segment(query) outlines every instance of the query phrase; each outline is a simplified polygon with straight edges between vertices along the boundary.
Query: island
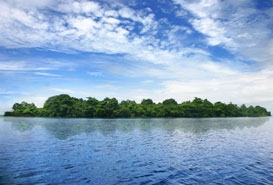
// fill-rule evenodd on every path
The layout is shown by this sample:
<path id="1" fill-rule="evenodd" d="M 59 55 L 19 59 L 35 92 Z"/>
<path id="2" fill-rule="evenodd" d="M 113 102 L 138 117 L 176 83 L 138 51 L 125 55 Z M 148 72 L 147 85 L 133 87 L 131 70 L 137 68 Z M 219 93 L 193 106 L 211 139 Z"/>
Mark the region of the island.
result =
<path id="1" fill-rule="evenodd" d="M 88 97 L 85 99 L 72 97 L 67 94 L 62 94 L 50 97 L 45 102 L 43 107 L 39 108 L 33 103 L 22 102 L 20 103 L 15 103 L 12 108 L 14 110 L 5 112 L 4 116 L 25 117 L 43 117 L 66 118 L 166 118 L 177 118 L 181 117 L 190 118 L 219 117 L 256 117 L 271 116 L 271 113 L 266 108 L 259 106 L 250 106 L 248 107 L 244 104 L 240 106 L 232 103 L 227 104 L 220 102 L 212 103 L 206 99 L 203 99 L 195 97 L 193 101 L 186 101 L 179 104 L 174 98 L 167 99 L 162 102 L 156 103 L 151 99 L 143 99 L 140 104 L 132 100 L 124 100 L 120 102 L 115 98 L 109 98 L 107 97 L 100 101 L 93 97 Z"/>

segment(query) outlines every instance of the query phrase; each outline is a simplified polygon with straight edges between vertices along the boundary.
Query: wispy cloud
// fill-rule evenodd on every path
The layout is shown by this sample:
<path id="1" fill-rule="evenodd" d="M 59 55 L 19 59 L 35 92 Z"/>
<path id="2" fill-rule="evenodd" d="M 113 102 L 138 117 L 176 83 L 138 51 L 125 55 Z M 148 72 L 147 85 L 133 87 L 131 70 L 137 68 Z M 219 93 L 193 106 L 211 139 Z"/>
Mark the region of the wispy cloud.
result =
<path id="1" fill-rule="evenodd" d="M 69 94 L 74 93 L 74 90 L 63 88 L 51 88 L 49 89 L 58 93 L 71 93 Z"/>
<path id="2" fill-rule="evenodd" d="M 272 8 L 265 10 L 260 10 L 255 7 L 256 4 L 252 0 L 236 1 L 205 0 L 197 1 L 174 0 L 174 2 L 181 6 L 181 11 L 188 11 L 193 17 L 188 21 L 191 23 L 195 30 L 205 35 L 209 45 L 214 46 L 220 45 L 242 57 L 247 60 L 253 60 L 265 63 L 271 62 L 273 58 L 270 49 L 272 49 L 272 30 L 270 26 L 273 19 L 272 13 Z"/>
<path id="3" fill-rule="evenodd" d="M 127 52 L 129 47 L 124 47 L 134 43 L 134 35 L 131 42 L 129 33 L 138 23 L 140 27 L 140 33 L 144 33 L 153 28 L 153 15 L 140 13 L 124 6 L 115 6 L 114 9 L 110 9 L 96 2 L 80 1 L 72 1 L 60 2 L 57 4 L 51 6 L 51 2 L 49 1 L 48 6 L 40 7 L 40 9 L 33 9 L 14 7 L 12 3 L 4 1 L 0 3 L 1 11 L 0 17 L 2 17 L 0 24 L 6 26 L 1 29 L 1 33 L 3 36 L 0 43 L 6 47 L 41 47 L 50 49 L 69 50 L 94 51 L 110 53 L 120 53 Z M 50 10 L 58 12 L 63 14 L 51 14 Z M 38 11 L 46 7 L 45 11 Z"/>
<path id="4" fill-rule="evenodd" d="M 162 1 L 143 1 L 103 0 L 99 1 L 75 0 L 60 1 L 48 0 L 41 1 L 27 0 L 2 0 L 0 4 L 0 51 L 4 50 L 0 55 L 0 77 L 2 84 L 1 89 L 6 89 L 6 92 L 25 92 L 30 96 L 36 93 L 38 97 L 44 97 L 60 93 L 67 93 L 76 96 L 114 96 L 124 99 L 134 99 L 138 100 L 149 97 L 159 101 L 163 99 L 173 97 L 180 101 L 197 96 L 217 100 L 241 102 L 246 101 L 271 101 L 272 88 L 268 85 L 272 83 L 273 40 L 272 35 L 273 10 L 272 5 L 260 10 L 253 0 L 232 0 L 228 1 L 212 0 L 204 0 L 192 1 L 184 0 Z M 48 91 L 45 95 L 42 91 L 34 91 L 39 88 Z M 24 87 L 23 82 L 29 86 Z"/>
<path id="5" fill-rule="evenodd" d="M 0 40 L 0 44 L 5 47 L 13 48 L 24 47 L 38 47 L 52 50 L 69 52 L 75 51 L 99 52 L 113 54 L 120 53 L 129 55 L 138 59 L 156 63 L 165 63 L 171 60 L 180 60 L 181 52 L 193 54 L 200 54 L 200 52 L 207 52 L 203 49 L 199 49 L 191 45 L 185 44 L 194 32 L 193 28 L 200 33 L 204 35 L 209 46 L 222 46 L 231 52 L 238 54 L 243 58 L 249 60 L 249 59 L 269 63 L 272 59 L 272 30 L 269 28 L 273 18 L 271 9 L 263 10 L 255 9 L 253 2 L 249 0 L 241 1 L 233 1 L 205 0 L 198 1 L 172 0 L 182 8 L 177 13 L 178 17 L 183 21 L 187 21 L 193 26 L 177 25 L 171 25 L 167 18 L 157 19 L 155 13 L 148 7 L 139 11 L 131 8 L 120 2 L 115 2 L 107 3 L 103 1 L 98 2 L 92 1 L 59 1 L 57 2 L 49 0 L 38 3 L 29 0 L 25 2 L 18 0 L 0 2 L 1 11 L 0 16 L 1 17 L 0 24 L 3 25 L 0 31 L 1 36 Z"/>
<path id="6" fill-rule="evenodd" d="M 16 91 L 12 91 L 4 89 L 0 89 L 0 95 L 8 95 L 17 94 L 17 92 Z"/>
<path id="7" fill-rule="evenodd" d="M 52 50 L 67 51 L 77 51 L 100 52 L 111 54 L 120 53 L 126 54 L 139 60 L 157 63 L 166 63 L 172 60 L 179 60 L 179 56 L 183 51 L 183 54 L 205 52 L 195 48 L 185 48 L 177 38 L 178 32 L 190 33 L 190 29 L 184 26 L 166 27 L 167 23 L 161 20 L 156 20 L 153 12 L 148 8 L 141 11 L 137 11 L 119 3 L 114 3 L 109 5 L 91 1 L 75 1 L 59 2 L 58 5 L 53 5 L 51 1 L 38 6 L 39 10 L 32 7 L 30 12 L 27 8 L 14 7 L 13 4 L 4 1 L 0 3 L 2 11 L 0 24 L 5 26 L 0 32 L 2 36 L 0 39 L 0 44 L 5 47 L 15 48 L 20 47 L 39 47 Z M 159 39 L 157 34 L 166 32 L 167 38 L 163 40 Z M 173 48 L 179 49 L 179 53 L 172 51 L 168 51 Z M 60 13 L 52 14 L 52 11 Z M 45 11 L 38 11 L 43 8 Z"/>
<path id="8" fill-rule="evenodd" d="M 121 87 L 115 86 L 117 85 L 108 84 L 104 84 L 102 85 L 96 85 L 95 88 L 100 89 L 112 90 L 116 90 L 120 88 Z"/>
<path id="9" fill-rule="evenodd" d="M 42 59 L 34 59 L 23 61 L 18 60 L 14 59 L 15 60 L 1 61 L 0 62 L 0 71 L 46 71 L 62 69 L 70 70 L 75 68 L 76 65 L 72 63 L 67 61 L 63 62 L 55 61 L 50 61 Z"/>
<path id="10" fill-rule="evenodd" d="M 23 71 L 40 70 L 49 70 L 52 68 L 50 67 L 43 67 L 36 65 L 29 65 L 27 62 L 23 61 L 10 61 L 8 62 L 0 62 L 0 71 Z"/>
<path id="11" fill-rule="evenodd" d="M 214 101 L 224 101 L 228 103 L 230 101 L 241 103 L 249 102 L 249 100 L 254 102 L 273 101 L 273 98 L 270 96 L 273 92 L 273 87 L 268 87 L 268 83 L 272 82 L 272 72 L 265 70 L 261 72 L 255 72 L 240 74 L 240 73 L 227 77 L 229 78 L 211 79 L 206 79 L 206 81 L 201 80 L 197 80 L 188 82 L 180 81 L 165 81 L 161 84 L 163 85 L 162 92 L 162 96 L 166 96 L 167 94 L 171 94 L 178 99 L 181 99 L 181 97 L 191 99 L 197 96 L 210 99 Z"/>
<path id="12" fill-rule="evenodd" d="M 96 77 L 102 76 L 104 74 L 101 72 L 87 72 L 88 75 Z"/>
<path id="13" fill-rule="evenodd" d="M 49 77 L 61 77 L 62 75 L 50 73 L 42 72 L 35 72 L 36 75 L 39 75 Z"/>

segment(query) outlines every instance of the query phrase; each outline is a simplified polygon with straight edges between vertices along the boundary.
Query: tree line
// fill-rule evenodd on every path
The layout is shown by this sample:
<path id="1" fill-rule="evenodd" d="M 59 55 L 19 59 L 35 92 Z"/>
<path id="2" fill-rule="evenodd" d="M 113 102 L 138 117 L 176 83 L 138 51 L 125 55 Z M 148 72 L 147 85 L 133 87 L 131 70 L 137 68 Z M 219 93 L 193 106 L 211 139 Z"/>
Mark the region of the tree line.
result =
<path id="1" fill-rule="evenodd" d="M 266 110 L 266 108 L 259 106 L 248 106 L 244 105 L 238 106 L 232 103 L 227 104 L 220 102 L 212 103 L 206 99 L 196 98 L 191 101 L 186 101 L 179 104 L 175 99 L 170 98 L 158 103 L 154 103 L 152 99 L 143 99 L 140 104 L 132 100 L 124 100 L 120 102 L 115 98 L 106 98 L 100 101 L 93 97 L 89 97 L 85 100 L 81 98 L 70 97 L 69 95 L 65 94 L 53 96 L 46 100 L 42 108 L 37 108 L 34 103 L 20 102 L 22 103 L 16 103 L 12 106 L 13 111 L 5 112 L 4 116 L 27 117 L 45 117 L 68 118 L 144 118 L 177 117 L 252 117 L 271 116 L 271 113 Z"/>

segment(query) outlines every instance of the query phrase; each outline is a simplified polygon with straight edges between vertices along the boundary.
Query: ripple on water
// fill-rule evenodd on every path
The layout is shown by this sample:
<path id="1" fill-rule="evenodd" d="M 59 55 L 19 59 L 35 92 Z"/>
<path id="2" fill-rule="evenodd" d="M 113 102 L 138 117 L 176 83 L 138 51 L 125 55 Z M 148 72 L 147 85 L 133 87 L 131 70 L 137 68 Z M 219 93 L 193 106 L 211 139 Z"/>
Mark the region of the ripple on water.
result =
<path id="1" fill-rule="evenodd" d="M 11 184 L 121 184 L 245 184 L 273 184 L 273 150 L 272 121 L 259 123 L 259 119 L 244 119 L 237 119 L 152 119 L 120 120 L 101 120 L 75 119 L 71 120 L 57 119 L 24 119 L 26 127 L 28 120 L 32 125 L 29 130 L 19 129 L 18 118 L 7 121 L 0 120 L 0 127 L 5 130 L 5 136 L 0 134 L 0 142 L 2 149 L 0 149 L 0 183 Z M 77 123 L 77 127 L 72 125 Z"/>

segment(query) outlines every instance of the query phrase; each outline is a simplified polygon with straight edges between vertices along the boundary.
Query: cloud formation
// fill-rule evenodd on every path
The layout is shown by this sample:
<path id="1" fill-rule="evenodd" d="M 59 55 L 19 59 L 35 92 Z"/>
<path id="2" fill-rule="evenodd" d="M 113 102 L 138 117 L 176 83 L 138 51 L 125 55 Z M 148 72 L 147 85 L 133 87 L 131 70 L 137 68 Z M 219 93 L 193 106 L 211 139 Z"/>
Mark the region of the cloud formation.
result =
<path id="1" fill-rule="evenodd" d="M 2 81 L 1 90 L 6 97 L 10 97 L 9 102 L 15 99 L 12 95 L 17 94 L 18 101 L 27 96 L 44 97 L 60 92 L 82 97 L 92 95 L 101 97 L 114 96 L 124 99 L 133 99 L 152 98 L 159 101 L 172 97 L 181 101 L 191 99 L 198 96 L 216 101 L 232 101 L 236 103 L 267 102 L 272 102 L 270 95 L 273 91 L 269 84 L 273 82 L 273 36 L 273 4 L 262 4 L 258 1 L 250 0 L 235 1 L 205 0 L 190 1 L 186 0 L 158 1 L 153 2 L 137 0 L 131 1 L 121 0 L 117 1 L 73 0 L 46 0 L 42 1 L 26 0 L 2 0 L 0 4 L 0 54 L 0 77 Z M 22 87 L 22 81 L 27 85 Z"/>
<path id="2" fill-rule="evenodd" d="M 197 31 L 205 35 L 209 45 L 214 46 L 219 45 L 232 52 L 248 60 L 252 60 L 265 63 L 268 63 L 272 61 L 272 44 L 273 40 L 272 35 L 272 23 L 273 19 L 272 14 L 273 9 L 272 5 L 263 9 L 258 9 L 257 6 L 260 2 L 247 0 L 241 1 L 237 1 L 233 0 L 229 1 L 209 0 L 192 1 L 180 0 L 175 0 L 173 1 L 180 5 L 183 11 L 187 10 L 192 16 L 190 22 Z"/>

